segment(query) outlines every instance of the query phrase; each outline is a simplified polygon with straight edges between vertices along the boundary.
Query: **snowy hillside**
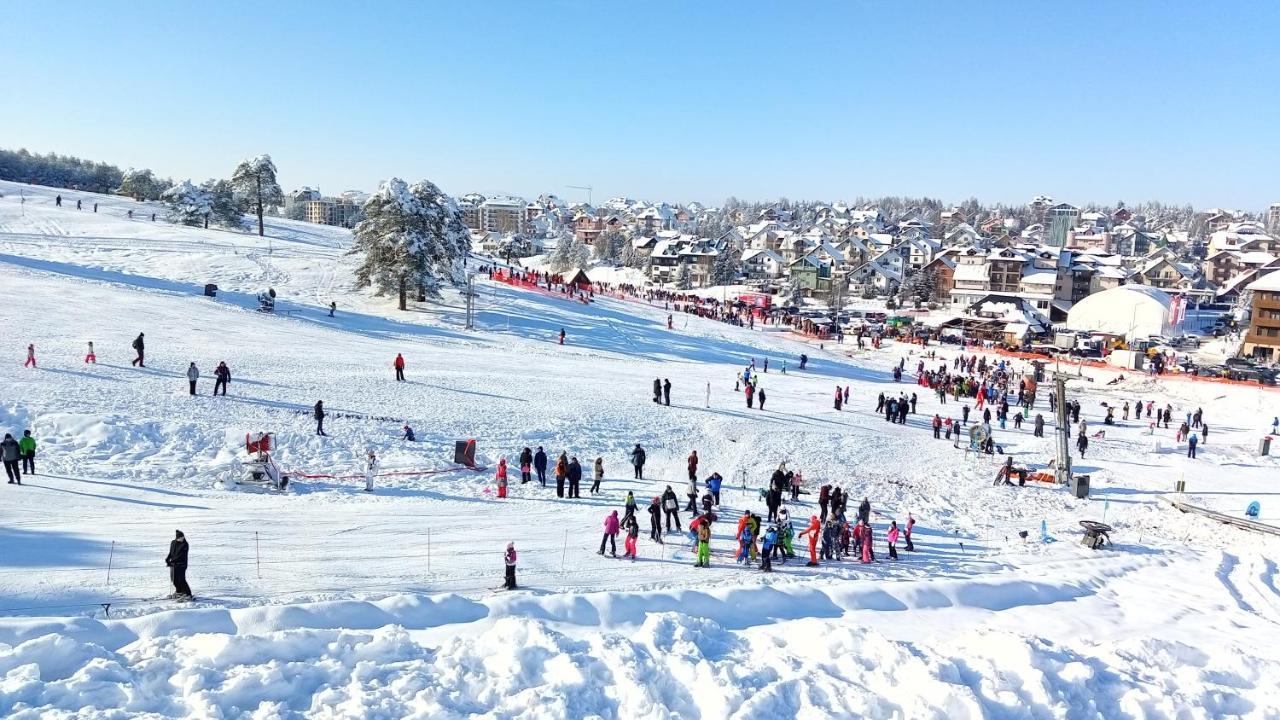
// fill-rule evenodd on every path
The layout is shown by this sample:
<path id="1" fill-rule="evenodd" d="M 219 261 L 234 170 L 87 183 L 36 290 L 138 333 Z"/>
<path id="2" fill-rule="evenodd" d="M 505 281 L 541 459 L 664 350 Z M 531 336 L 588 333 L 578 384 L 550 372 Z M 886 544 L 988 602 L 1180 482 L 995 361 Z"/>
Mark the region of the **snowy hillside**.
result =
<path id="1" fill-rule="evenodd" d="M 392 300 L 350 290 L 349 231 L 275 219 L 265 237 L 168 225 L 144 202 L 62 191 L 0 182 L 0 431 L 36 437 L 38 474 L 4 487 L 0 510 L 0 715 L 114 717 L 900 717 L 904 718 L 1275 717 L 1280 713 L 1280 541 L 1175 512 L 1160 498 L 1185 479 L 1188 500 L 1237 516 L 1256 498 L 1264 521 L 1280 521 L 1274 485 L 1280 461 L 1255 452 L 1280 407 L 1280 392 L 1244 387 L 1117 377 L 1100 371 L 1069 384 L 1091 427 L 1102 428 L 1102 401 L 1172 403 L 1175 420 L 1201 406 L 1213 430 L 1193 461 L 1169 431 L 1122 420 L 1075 462 L 1094 482 L 1087 501 L 1052 486 L 993 487 L 1000 456 L 976 459 L 930 433 L 932 414 L 960 415 L 911 380 L 921 349 L 887 343 L 881 351 L 853 351 L 677 314 L 669 331 L 664 307 L 604 298 L 588 305 L 480 280 L 476 331 L 466 330 L 460 297 L 401 314 Z M 781 461 L 804 472 L 807 493 L 791 509 L 798 528 L 816 511 L 816 487 L 829 482 L 873 503 L 878 563 L 789 561 L 768 575 L 732 562 L 734 522 L 745 508 L 766 514 L 758 491 Z M 663 546 L 648 540 L 647 503 L 670 485 L 683 500 L 687 455 L 697 449 L 700 478 L 717 471 L 727 478 L 710 569 L 697 569 L 687 536 L 672 532 Z M 581 500 L 558 499 L 553 486 L 520 485 L 516 457 L 524 446 L 578 457 L 586 473 Z M 247 433 L 275 432 L 280 463 L 296 480 L 285 495 L 235 489 Z M 637 561 L 598 556 L 602 521 L 632 491 L 641 510 Z M 189 537 L 194 604 L 172 603 L 163 558 L 176 528 Z M 1054 451 L 1049 437 L 996 428 L 996 441 L 1021 464 L 1041 470 Z M 768 358 L 767 409 L 746 408 L 734 374 Z M 918 414 L 895 426 L 873 413 L 878 392 L 919 394 Z M 915 517 L 915 552 L 883 558 L 886 529 Z M 1113 524 L 1115 548 L 1095 552 L 1079 545 L 1082 518 Z M 503 548 L 516 542 L 522 591 L 500 593 Z M 453 464 L 454 441 L 476 439 L 481 473 Z M 503 456 L 512 464 L 511 497 L 496 499 L 492 469 Z M 382 462 L 374 493 L 363 492 L 363 460 L 370 447 Z M 213 368 L 224 360 L 232 372 L 227 397 L 211 397 Z M 633 478 L 627 455 L 637 442 L 649 451 L 644 480 Z M 276 314 L 258 313 L 256 294 L 270 286 L 279 294 Z M 653 379 L 671 379 L 671 407 L 651 402 Z M 132 367 L 131 341 L 145 332 L 146 368 Z M 317 399 L 332 413 L 320 438 L 310 415 Z M 603 458 L 602 492 L 588 493 L 591 463 Z M 830 400 L 836 387 L 850 387 L 850 408 L 837 411 Z M 185 372 L 196 362 L 199 395 L 189 396 Z M 396 353 L 405 356 L 407 382 L 393 380 Z M 899 385 L 890 372 L 901 357 L 909 373 Z M 39 367 L 21 365 L 32 342 Z M 92 340 L 98 363 L 83 362 Z M 418 441 L 400 439 L 407 421 Z"/>

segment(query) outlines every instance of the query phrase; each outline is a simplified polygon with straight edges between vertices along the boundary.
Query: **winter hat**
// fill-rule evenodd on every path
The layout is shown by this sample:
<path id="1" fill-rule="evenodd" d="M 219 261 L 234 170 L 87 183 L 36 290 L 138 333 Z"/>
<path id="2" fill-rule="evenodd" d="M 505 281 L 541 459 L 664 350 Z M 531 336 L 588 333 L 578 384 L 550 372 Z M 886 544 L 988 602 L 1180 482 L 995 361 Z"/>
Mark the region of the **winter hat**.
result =
<path id="1" fill-rule="evenodd" d="M 514 549 L 514 542 L 509 542 L 507 546 L 507 549 Z"/>
<path id="2" fill-rule="evenodd" d="M 175 533 L 175 537 L 178 538 L 185 538 L 184 533 L 180 530 L 176 530 Z"/>

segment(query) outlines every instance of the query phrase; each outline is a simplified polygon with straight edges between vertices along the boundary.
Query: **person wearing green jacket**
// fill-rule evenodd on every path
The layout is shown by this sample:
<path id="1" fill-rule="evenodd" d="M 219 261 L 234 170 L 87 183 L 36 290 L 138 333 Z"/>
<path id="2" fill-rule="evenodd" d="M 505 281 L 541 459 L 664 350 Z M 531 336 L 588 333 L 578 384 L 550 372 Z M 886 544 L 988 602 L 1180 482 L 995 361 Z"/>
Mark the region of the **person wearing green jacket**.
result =
<path id="1" fill-rule="evenodd" d="M 30 430 L 25 430 L 23 436 L 19 442 L 19 449 L 21 458 L 22 472 L 29 475 L 35 475 L 35 458 L 36 442 Z"/>

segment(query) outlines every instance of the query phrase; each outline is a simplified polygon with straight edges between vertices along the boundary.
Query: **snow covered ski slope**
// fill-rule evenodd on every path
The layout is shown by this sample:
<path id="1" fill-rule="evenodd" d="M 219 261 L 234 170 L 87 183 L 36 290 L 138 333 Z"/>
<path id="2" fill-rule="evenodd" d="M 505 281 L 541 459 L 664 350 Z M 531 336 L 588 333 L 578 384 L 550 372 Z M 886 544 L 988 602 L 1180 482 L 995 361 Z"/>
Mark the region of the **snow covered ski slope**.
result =
<path id="1" fill-rule="evenodd" d="M 1102 428 L 1102 401 L 1172 403 L 1176 420 L 1200 406 L 1213 431 L 1193 461 L 1169 431 L 1122 419 L 1075 464 L 1094 479 L 1091 498 L 1077 501 L 1060 488 L 992 486 L 997 464 L 931 437 L 933 412 L 960 413 L 910 381 L 920 350 L 894 345 L 861 353 L 681 315 L 668 331 L 664 307 L 602 298 L 588 305 L 481 281 L 476 331 L 466 331 L 458 296 L 408 312 L 350 287 L 349 234 L 339 229 L 274 220 L 266 237 L 153 223 L 145 203 L 64 191 L 0 182 L 0 432 L 33 431 L 38 471 L 0 493 L 0 717 L 176 717 L 1030 718 L 1275 717 L 1280 714 L 1280 605 L 1275 540 L 1174 512 L 1159 499 L 1184 479 L 1189 500 L 1237 516 L 1255 499 L 1265 520 L 1280 521 L 1276 459 L 1254 453 L 1280 403 L 1280 393 L 1250 388 L 1129 378 L 1113 386 L 1103 371 L 1069 384 L 1091 427 Z M 734 522 L 745 508 L 766 514 L 758 492 L 780 461 L 803 471 L 808 491 L 830 482 L 872 502 L 878 563 L 777 564 L 770 575 L 732 562 Z M 719 471 L 726 479 L 710 569 L 698 569 L 684 532 L 649 541 L 647 504 L 670 485 L 682 499 L 689 451 L 698 450 L 700 478 Z M 286 495 L 235 489 L 247 433 L 275 432 L 279 463 L 296 479 Z M 519 483 L 518 452 L 536 447 L 577 457 L 586 470 L 581 499 L 558 499 L 553 484 Z M 642 527 L 636 561 L 598 556 L 602 521 L 634 492 Z M 192 604 L 157 599 L 171 592 L 163 558 L 176 528 L 190 540 Z M 994 433 L 1020 464 L 1043 468 L 1053 439 L 1032 437 L 1030 423 Z M 767 410 L 747 409 L 733 375 L 767 356 Z M 918 413 L 896 426 L 873 413 L 878 393 L 919 393 Z M 1115 527 L 1113 549 L 1094 552 L 1079 545 L 1079 519 L 1104 520 Z M 915 552 L 884 558 L 885 530 L 915 517 Z M 501 593 L 503 548 L 515 541 L 521 590 Z M 480 473 L 453 464 L 454 441 L 476 439 Z M 511 465 L 510 498 L 497 500 L 492 468 L 504 456 Z M 371 447 L 382 465 L 372 493 L 363 492 L 364 458 Z M 227 396 L 212 397 L 213 368 L 224 360 L 232 372 Z M 644 480 L 634 478 L 627 456 L 637 442 L 648 451 Z M 816 509 L 815 493 L 790 506 L 798 530 Z M 279 294 L 276 314 L 258 313 L 256 294 L 270 286 Z M 671 407 L 651 402 L 653 379 L 671 379 Z M 146 333 L 146 368 L 133 367 L 132 340 Z M 595 458 L 606 467 L 600 494 L 587 492 Z M 327 437 L 316 436 L 312 406 L 325 403 Z M 851 388 L 848 408 L 832 407 L 835 386 Z M 193 361 L 202 375 L 191 397 L 185 372 Z M 395 382 L 391 361 L 404 355 L 407 381 Z M 903 357 L 909 373 L 900 384 L 889 370 Z M 37 369 L 23 368 L 28 342 L 35 345 Z M 83 362 L 91 340 L 98 362 Z M 401 440 L 407 422 L 418 441 Z"/>

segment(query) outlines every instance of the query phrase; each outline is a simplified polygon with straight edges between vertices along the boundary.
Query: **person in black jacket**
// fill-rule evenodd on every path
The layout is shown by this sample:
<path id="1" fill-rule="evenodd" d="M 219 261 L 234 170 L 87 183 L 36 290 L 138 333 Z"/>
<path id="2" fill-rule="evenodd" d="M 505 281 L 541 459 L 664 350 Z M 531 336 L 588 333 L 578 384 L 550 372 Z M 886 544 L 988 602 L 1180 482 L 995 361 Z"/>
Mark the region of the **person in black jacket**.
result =
<path id="1" fill-rule="evenodd" d="M 871 505 L 868 498 L 865 497 L 859 507 L 858 514 L 859 519 L 864 523 L 862 524 L 870 526 Z"/>
<path id="2" fill-rule="evenodd" d="M 530 469 L 533 462 L 533 455 L 530 448 L 526 447 L 520 452 L 519 460 L 521 471 L 521 483 L 524 484 L 532 481 Z"/>
<path id="3" fill-rule="evenodd" d="M 635 479 L 643 479 L 643 467 L 646 461 L 646 453 L 638 442 L 631 453 L 631 458 L 635 473 Z"/>
<path id="4" fill-rule="evenodd" d="M 168 554 L 165 559 L 166 565 L 170 568 L 171 580 L 175 591 L 173 597 L 177 599 L 191 600 L 192 592 L 185 578 L 188 562 L 189 546 L 182 531 L 178 530 L 175 534 L 175 539 L 171 542 Z"/>
<path id="5" fill-rule="evenodd" d="M 568 498 L 580 498 L 579 489 L 582 472 L 581 465 L 576 457 L 572 457 L 568 465 L 567 472 L 567 477 L 569 485 L 569 489 Z"/>
<path id="6" fill-rule="evenodd" d="M 134 366 L 141 367 L 145 367 L 144 358 L 145 352 L 144 333 L 140 333 L 132 344 L 132 348 L 136 351 L 137 355 L 135 359 L 130 363 Z"/>
<path id="7" fill-rule="evenodd" d="M 326 416 L 322 399 L 315 404 L 313 414 L 317 424 L 316 434 L 320 436 L 326 436 L 323 426 L 323 423 Z"/>
<path id="8" fill-rule="evenodd" d="M 669 379 L 665 379 L 662 386 L 662 390 L 664 399 L 665 406 L 670 406 L 670 400 L 671 384 Z"/>
<path id="9" fill-rule="evenodd" d="M 230 371 L 224 360 L 219 363 L 214 372 L 215 380 L 215 387 L 213 393 L 214 397 L 219 394 L 219 389 L 221 389 L 221 394 L 225 396 L 230 377 Z"/>
<path id="10" fill-rule="evenodd" d="M 650 538 L 659 543 L 663 543 L 662 537 L 661 526 L 662 517 L 661 498 L 655 495 L 648 509 L 650 517 L 651 533 Z"/>
<path id="11" fill-rule="evenodd" d="M 661 404 L 662 384 L 659 378 L 655 378 L 653 382 L 653 402 Z"/>
<path id="12" fill-rule="evenodd" d="M 679 509 L 679 502 L 677 496 L 669 484 L 662 495 L 662 505 L 664 512 L 667 533 L 671 532 L 672 520 L 673 521 L 677 532 L 682 529 L 678 513 Z"/>
<path id="13" fill-rule="evenodd" d="M 541 445 L 533 456 L 533 464 L 536 471 L 540 483 L 544 488 L 546 485 L 546 473 L 548 458 Z"/>

